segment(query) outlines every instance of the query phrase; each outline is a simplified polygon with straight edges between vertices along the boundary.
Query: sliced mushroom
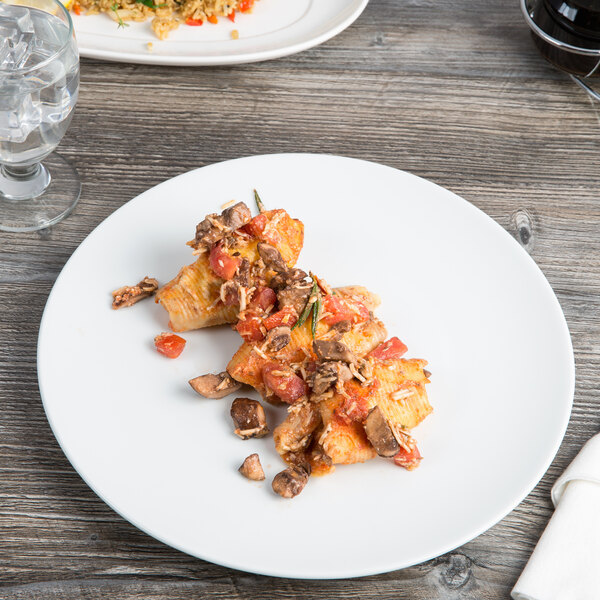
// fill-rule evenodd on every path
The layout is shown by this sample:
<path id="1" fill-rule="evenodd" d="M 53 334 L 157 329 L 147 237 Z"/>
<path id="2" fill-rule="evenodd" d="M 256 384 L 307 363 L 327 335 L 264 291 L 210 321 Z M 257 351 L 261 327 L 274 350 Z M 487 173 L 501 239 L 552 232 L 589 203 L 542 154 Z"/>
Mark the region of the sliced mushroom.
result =
<path id="1" fill-rule="evenodd" d="M 291 329 L 287 326 L 278 326 L 269 331 L 266 337 L 266 349 L 271 352 L 277 352 L 289 344 L 291 340 Z"/>
<path id="2" fill-rule="evenodd" d="M 386 457 L 391 457 L 396 455 L 401 448 L 392 430 L 379 406 L 375 406 L 369 413 L 364 423 L 365 430 L 367 437 L 379 456 Z"/>
<path id="3" fill-rule="evenodd" d="M 234 205 L 226 209 L 222 213 L 221 218 L 224 225 L 231 231 L 235 230 L 250 222 L 251 218 L 251 212 L 244 202 L 239 202 Z"/>
<path id="4" fill-rule="evenodd" d="M 349 332 L 352 328 L 352 322 L 349 320 L 344 320 L 338 322 L 331 326 L 330 331 L 336 332 L 335 333 L 334 339 L 339 340 L 343 334 Z"/>
<path id="5" fill-rule="evenodd" d="M 288 268 L 280 252 L 274 246 L 262 242 L 257 245 L 257 248 L 259 255 L 267 267 L 279 273 L 287 273 Z"/>
<path id="6" fill-rule="evenodd" d="M 209 215 L 196 226 L 195 239 L 187 243 L 199 252 L 201 248 L 207 248 L 225 237 L 236 229 L 250 222 L 251 218 L 251 214 L 249 208 L 242 202 L 240 202 L 222 212 L 221 216 L 214 213 Z"/>
<path id="7" fill-rule="evenodd" d="M 305 466 L 294 466 L 287 467 L 284 471 L 277 474 L 273 480 L 272 485 L 274 492 L 285 498 L 292 498 L 298 495 L 304 488 L 309 478 L 309 472 Z"/>
<path id="8" fill-rule="evenodd" d="M 321 360 L 325 360 L 342 361 L 348 363 L 356 363 L 358 359 L 354 354 L 346 345 L 341 342 L 333 340 L 315 340 L 313 343 L 313 349 L 317 356 Z"/>
<path id="9" fill-rule="evenodd" d="M 112 308 L 117 309 L 130 306 L 145 298 L 152 296 L 158 290 L 158 281 L 153 278 L 146 277 L 134 286 L 124 286 L 112 292 L 113 299 Z"/>
<path id="10" fill-rule="evenodd" d="M 264 410 L 262 406 L 258 401 L 247 398 L 236 398 L 232 404 L 230 413 L 233 421 L 236 428 L 234 433 L 244 440 L 255 437 L 262 437 L 269 433 Z"/>
<path id="11" fill-rule="evenodd" d="M 311 292 L 312 284 L 306 281 L 296 281 L 291 283 L 284 288 L 277 292 L 278 301 L 280 308 L 291 306 L 295 308 L 297 313 L 301 314 L 306 305 Z"/>
<path id="12" fill-rule="evenodd" d="M 316 369 L 311 375 L 308 381 L 312 388 L 314 395 L 320 395 L 327 391 L 330 387 L 336 385 L 338 381 L 343 382 L 347 381 L 353 377 L 352 372 L 344 362 L 338 361 L 326 361 L 318 364 Z"/>
<path id="13" fill-rule="evenodd" d="M 239 472 L 247 478 L 256 481 L 260 481 L 265 479 L 265 475 L 258 455 L 259 454 L 255 453 L 250 455 L 245 459 L 243 463 L 239 468 Z"/>
<path id="14" fill-rule="evenodd" d="M 207 398 L 218 399 L 222 398 L 240 389 L 242 384 L 233 379 L 226 370 L 218 374 L 207 374 L 188 380 L 191 387 L 199 394 Z"/>

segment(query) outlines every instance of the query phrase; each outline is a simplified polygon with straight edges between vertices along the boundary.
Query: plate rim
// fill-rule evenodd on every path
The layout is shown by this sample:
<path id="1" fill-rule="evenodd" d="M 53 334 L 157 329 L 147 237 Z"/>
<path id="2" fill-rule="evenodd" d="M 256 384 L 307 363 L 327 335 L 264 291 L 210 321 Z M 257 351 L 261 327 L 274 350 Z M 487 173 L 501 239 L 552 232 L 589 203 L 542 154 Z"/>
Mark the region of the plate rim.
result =
<path id="1" fill-rule="evenodd" d="M 146 534 L 170 547 L 196 558 L 239 571 L 273 577 L 310 580 L 349 579 L 386 573 L 414 566 L 443 555 L 469 542 L 488 530 L 504 518 L 527 497 L 543 477 L 554 460 L 563 441 L 571 416 L 575 391 L 576 367 L 571 334 L 561 305 L 545 274 L 533 259 L 510 233 L 488 214 L 461 196 L 430 180 L 401 169 L 386 164 L 348 156 L 323 153 L 274 153 L 268 154 L 250 155 L 208 164 L 167 179 L 149 188 L 126 202 L 95 226 L 79 244 L 62 268 L 52 287 L 45 305 L 39 327 L 36 358 L 39 390 L 45 414 L 53 434 L 65 456 L 77 473 L 91 490 L 118 515 Z M 169 184 L 176 179 L 194 178 L 199 171 L 237 162 L 252 160 L 276 159 L 281 158 L 291 159 L 307 157 L 315 159 L 330 159 L 364 163 L 373 166 L 392 170 L 419 180 L 442 190 L 485 218 L 526 256 L 547 289 L 560 316 L 561 330 L 570 357 L 568 375 L 569 400 L 562 408 L 560 434 L 556 436 L 551 450 L 540 467 L 514 499 L 506 502 L 504 506 L 475 529 L 470 529 L 462 535 L 431 553 L 426 551 L 410 560 L 381 562 L 376 568 L 369 568 L 353 571 L 351 575 L 341 569 L 333 570 L 326 576 L 305 572 L 301 574 L 280 568 L 251 569 L 218 557 L 212 557 L 209 551 L 201 554 L 178 543 L 174 543 L 165 536 L 158 534 L 118 509 L 104 498 L 78 467 L 78 461 L 64 447 L 48 409 L 42 383 L 43 371 L 40 367 L 40 357 L 42 353 L 42 340 L 50 302 L 69 264 L 80 250 L 108 220 L 116 218 L 117 213 L 134 203 L 143 202 L 144 195 Z"/>
<path id="2" fill-rule="evenodd" d="M 254 63 L 281 58 L 307 50 L 316 46 L 320 45 L 338 35 L 354 23 L 360 16 L 368 4 L 369 0 L 355 0 L 357 4 L 356 9 L 345 19 L 339 22 L 335 26 L 321 34 L 289 46 L 285 45 L 270 49 L 253 52 L 247 52 L 225 56 L 171 55 L 160 55 L 149 52 L 142 53 L 122 52 L 89 48 L 82 46 L 77 38 L 79 53 L 81 57 L 113 62 L 140 64 L 179 66 L 221 66 Z M 79 33 L 75 30 L 76 38 Z"/>

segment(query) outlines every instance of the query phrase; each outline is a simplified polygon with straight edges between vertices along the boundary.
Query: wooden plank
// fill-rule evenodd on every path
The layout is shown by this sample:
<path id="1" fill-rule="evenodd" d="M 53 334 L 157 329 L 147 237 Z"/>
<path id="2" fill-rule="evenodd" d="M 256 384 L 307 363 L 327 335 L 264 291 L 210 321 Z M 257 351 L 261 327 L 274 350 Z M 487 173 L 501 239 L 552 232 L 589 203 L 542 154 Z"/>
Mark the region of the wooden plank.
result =
<path id="1" fill-rule="evenodd" d="M 60 151 L 77 165 L 84 183 L 81 202 L 69 220 L 41 234 L 0 234 L 0 600 L 100 599 L 245 598 L 434 598 L 489 599 L 506 598 L 551 514 L 549 488 L 582 445 L 600 427 L 600 408 L 595 399 L 600 369 L 600 230 L 599 175 L 595 165 L 600 110 L 567 78 L 547 65 L 535 51 L 517 3 L 415 0 L 373 0 L 355 26 L 320 47 L 272 62 L 219 68 L 171 68 L 83 61 L 80 101 Z M 351 581 L 301 582 L 248 575 L 188 557 L 152 539 L 125 522 L 92 493 L 68 463 L 50 431 L 40 402 L 35 363 L 38 325 L 51 285 L 75 248 L 96 225 L 131 198 L 167 178 L 213 162 L 248 154 L 300 151 L 342 154 L 385 163 L 430 179 L 467 198 L 515 235 L 514 212 L 526 209 L 533 223 L 533 255 L 557 293 L 573 335 L 578 374 L 574 411 L 565 439 L 548 473 L 528 497 L 495 527 L 453 553 L 403 571 Z"/>

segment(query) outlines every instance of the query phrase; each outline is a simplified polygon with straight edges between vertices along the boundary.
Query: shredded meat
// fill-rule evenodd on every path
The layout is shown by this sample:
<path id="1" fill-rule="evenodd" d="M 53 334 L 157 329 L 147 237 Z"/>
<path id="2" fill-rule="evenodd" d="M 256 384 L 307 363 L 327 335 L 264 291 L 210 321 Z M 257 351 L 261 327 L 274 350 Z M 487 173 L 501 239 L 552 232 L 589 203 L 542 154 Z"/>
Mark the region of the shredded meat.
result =
<path id="1" fill-rule="evenodd" d="M 287 269 L 287 272 L 277 273 L 271 280 L 270 287 L 272 287 L 276 292 L 290 285 L 294 282 L 303 281 L 308 275 L 302 270 L 298 268 Z"/>
<path id="2" fill-rule="evenodd" d="M 238 268 L 234 276 L 233 280 L 241 286 L 246 287 L 250 287 L 250 264 L 249 259 L 243 258 L 241 263 Z"/>
<path id="3" fill-rule="evenodd" d="M 130 306 L 145 298 L 152 296 L 158 288 L 158 280 L 147 277 L 147 276 L 134 286 L 124 286 L 112 292 L 113 301 L 112 306 L 113 309 L 117 309 Z"/>
<path id="4" fill-rule="evenodd" d="M 235 230 L 250 222 L 251 218 L 251 214 L 248 208 L 242 201 L 223 211 L 221 215 L 214 213 L 209 215 L 197 225 L 196 230 L 195 239 L 187 243 L 197 251 L 201 251 L 210 247 L 218 241 L 222 239 Z"/>

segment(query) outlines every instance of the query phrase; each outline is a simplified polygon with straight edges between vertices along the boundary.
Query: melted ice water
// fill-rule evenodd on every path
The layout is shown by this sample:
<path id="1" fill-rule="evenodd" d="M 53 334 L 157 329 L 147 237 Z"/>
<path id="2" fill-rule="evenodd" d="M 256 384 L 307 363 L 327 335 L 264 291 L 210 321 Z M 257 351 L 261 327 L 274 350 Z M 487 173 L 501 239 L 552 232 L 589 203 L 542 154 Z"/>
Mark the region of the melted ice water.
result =
<path id="1" fill-rule="evenodd" d="M 0 2 L 0 162 L 16 165 L 40 160 L 53 151 L 60 141 L 68 127 L 77 98 L 79 78 L 79 64 L 75 41 L 70 37 L 67 25 L 56 16 L 36 9 L 29 9 Z M 70 40 L 64 50 L 46 64 L 42 64 L 56 54 L 63 46 L 66 40 Z"/>

